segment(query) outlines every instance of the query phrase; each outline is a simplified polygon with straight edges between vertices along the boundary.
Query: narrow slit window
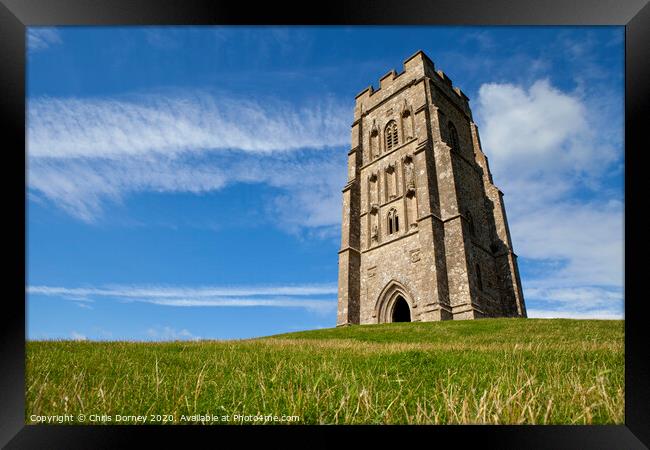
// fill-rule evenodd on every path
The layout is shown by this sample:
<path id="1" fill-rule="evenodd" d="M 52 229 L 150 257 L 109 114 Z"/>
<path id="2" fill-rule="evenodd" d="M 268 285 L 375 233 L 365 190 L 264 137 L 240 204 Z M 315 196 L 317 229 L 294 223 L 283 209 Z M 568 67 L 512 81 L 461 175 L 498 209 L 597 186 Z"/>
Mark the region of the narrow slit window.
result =
<path id="1" fill-rule="evenodd" d="M 389 212 L 387 217 L 388 221 L 388 234 L 392 234 L 398 232 L 399 230 L 399 220 L 396 209 L 391 209 Z"/>

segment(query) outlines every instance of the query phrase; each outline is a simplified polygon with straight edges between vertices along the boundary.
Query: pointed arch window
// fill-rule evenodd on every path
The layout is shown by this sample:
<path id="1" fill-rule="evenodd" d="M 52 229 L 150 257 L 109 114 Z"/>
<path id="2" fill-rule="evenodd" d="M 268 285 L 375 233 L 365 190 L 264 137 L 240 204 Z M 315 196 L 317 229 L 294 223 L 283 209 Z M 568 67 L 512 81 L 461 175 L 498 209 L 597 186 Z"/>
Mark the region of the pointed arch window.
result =
<path id="1" fill-rule="evenodd" d="M 396 209 L 392 208 L 389 212 L 387 217 L 388 221 L 388 234 L 398 233 L 399 229 L 399 218 Z"/>
<path id="2" fill-rule="evenodd" d="M 460 151 L 458 135 L 456 128 L 451 121 L 448 124 L 449 147 L 450 146 L 452 150 L 456 151 Z"/>
<path id="3" fill-rule="evenodd" d="M 386 152 L 391 150 L 398 145 L 399 141 L 397 124 L 395 120 L 391 120 L 386 126 L 385 130 Z"/>

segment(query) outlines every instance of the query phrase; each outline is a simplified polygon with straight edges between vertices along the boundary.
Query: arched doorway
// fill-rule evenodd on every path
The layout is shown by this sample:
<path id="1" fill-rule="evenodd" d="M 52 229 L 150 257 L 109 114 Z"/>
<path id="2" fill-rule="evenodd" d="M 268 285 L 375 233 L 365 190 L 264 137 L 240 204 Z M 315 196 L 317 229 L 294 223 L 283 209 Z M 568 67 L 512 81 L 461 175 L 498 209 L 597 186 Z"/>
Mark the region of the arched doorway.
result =
<path id="1" fill-rule="evenodd" d="M 405 299 L 400 295 L 396 299 L 393 308 L 391 316 L 391 322 L 411 322 L 411 314 L 409 306 Z"/>
<path id="2" fill-rule="evenodd" d="M 385 287 L 379 295 L 376 302 L 373 317 L 376 318 L 377 323 L 406 322 L 411 322 L 416 319 L 416 315 L 412 315 L 412 309 L 413 302 L 412 297 L 407 289 L 399 282 L 395 280 L 391 280 Z"/>

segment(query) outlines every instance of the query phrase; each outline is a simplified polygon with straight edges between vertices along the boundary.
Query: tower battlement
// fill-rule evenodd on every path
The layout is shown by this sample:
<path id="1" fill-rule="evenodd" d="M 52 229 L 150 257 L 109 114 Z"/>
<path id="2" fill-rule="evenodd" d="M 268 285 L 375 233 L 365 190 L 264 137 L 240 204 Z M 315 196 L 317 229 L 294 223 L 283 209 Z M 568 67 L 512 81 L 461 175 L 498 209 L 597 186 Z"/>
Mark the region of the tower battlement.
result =
<path id="1" fill-rule="evenodd" d="M 441 70 L 436 70 L 434 63 L 423 51 L 419 50 L 403 62 L 403 70 L 399 73 L 392 69 L 379 79 L 379 88 L 375 90 L 372 84 L 355 96 L 355 119 L 401 89 L 425 79 L 429 79 L 438 84 L 445 93 L 462 109 L 469 111 L 469 99 L 460 88 L 453 86 L 452 80 Z"/>
<path id="2" fill-rule="evenodd" d="M 486 317 L 527 317 L 515 254 L 513 250 L 501 191 L 493 184 L 486 158 L 481 149 L 477 128 L 473 121 L 468 98 L 421 50 L 404 61 L 402 73 L 391 70 L 380 78 L 377 91 L 371 86 L 357 95 L 348 161 L 347 182 L 343 190 L 343 215 L 341 243 L 339 254 L 338 324 L 471 319 Z"/>

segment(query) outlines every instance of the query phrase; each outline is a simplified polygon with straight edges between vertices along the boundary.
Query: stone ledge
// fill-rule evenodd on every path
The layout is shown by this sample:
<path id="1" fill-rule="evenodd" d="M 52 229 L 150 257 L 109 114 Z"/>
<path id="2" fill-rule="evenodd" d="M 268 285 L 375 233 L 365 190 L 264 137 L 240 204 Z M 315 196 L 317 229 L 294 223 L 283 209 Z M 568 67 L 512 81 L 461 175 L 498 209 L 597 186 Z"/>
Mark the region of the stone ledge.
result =
<path id="1" fill-rule="evenodd" d="M 386 245 L 392 243 L 396 242 L 400 240 L 409 236 L 413 236 L 418 234 L 418 230 L 414 231 L 413 231 L 403 234 L 405 235 L 400 236 L 389 241 L 383 242 L 367 249 L 361 251 L 362 254 L 367 252 L 372 251 L 378 248 Z"/>
<path id="2" fill-rule="evenodd" d="M 362 147 L 359 145 L 355 147 L 354 147 L 348 151 L 348 156 L 354 153 L 360 149 L 358 148 Z"/>
<path id="3" fill-rule="evenodd" d="M 406 197 L 402 194 L 382 204 L 377 205 L 377 209 L 381 209 L 397 201 L 402 200 Z M 371 213 L 370 211 L 365 211 L 361 213 L 360 213 L 359 217 L 363 217 Z"/>
<path id="4" fill-rule="evenodd" d="M 401 144 L 390 151 L 388 152 L 383 153 L 382 155 L 366 164 L 362 166 L 361 166 L 359 170 L 361 171 L 380 161 L 382 159 L 392 154 L 411 143 L 417 140 L 418 139 L 414 137 L 409 140 Z"/>
<path id="5" fill-rule="evenodd" d="M 354 178 L 347 183 L 342 190 L 343 193 L 352 188 L 356 182 L 356 180 L 358 179 Z"/>
<path id="6" fill-rule="evenodd" d="M 361 254 L 361 252 L 357 249 L 353 247 L 348 246 L 338 251 L 338 254 L 340 254 L 346 251 L 353 251 L 359 254 Z"/>

